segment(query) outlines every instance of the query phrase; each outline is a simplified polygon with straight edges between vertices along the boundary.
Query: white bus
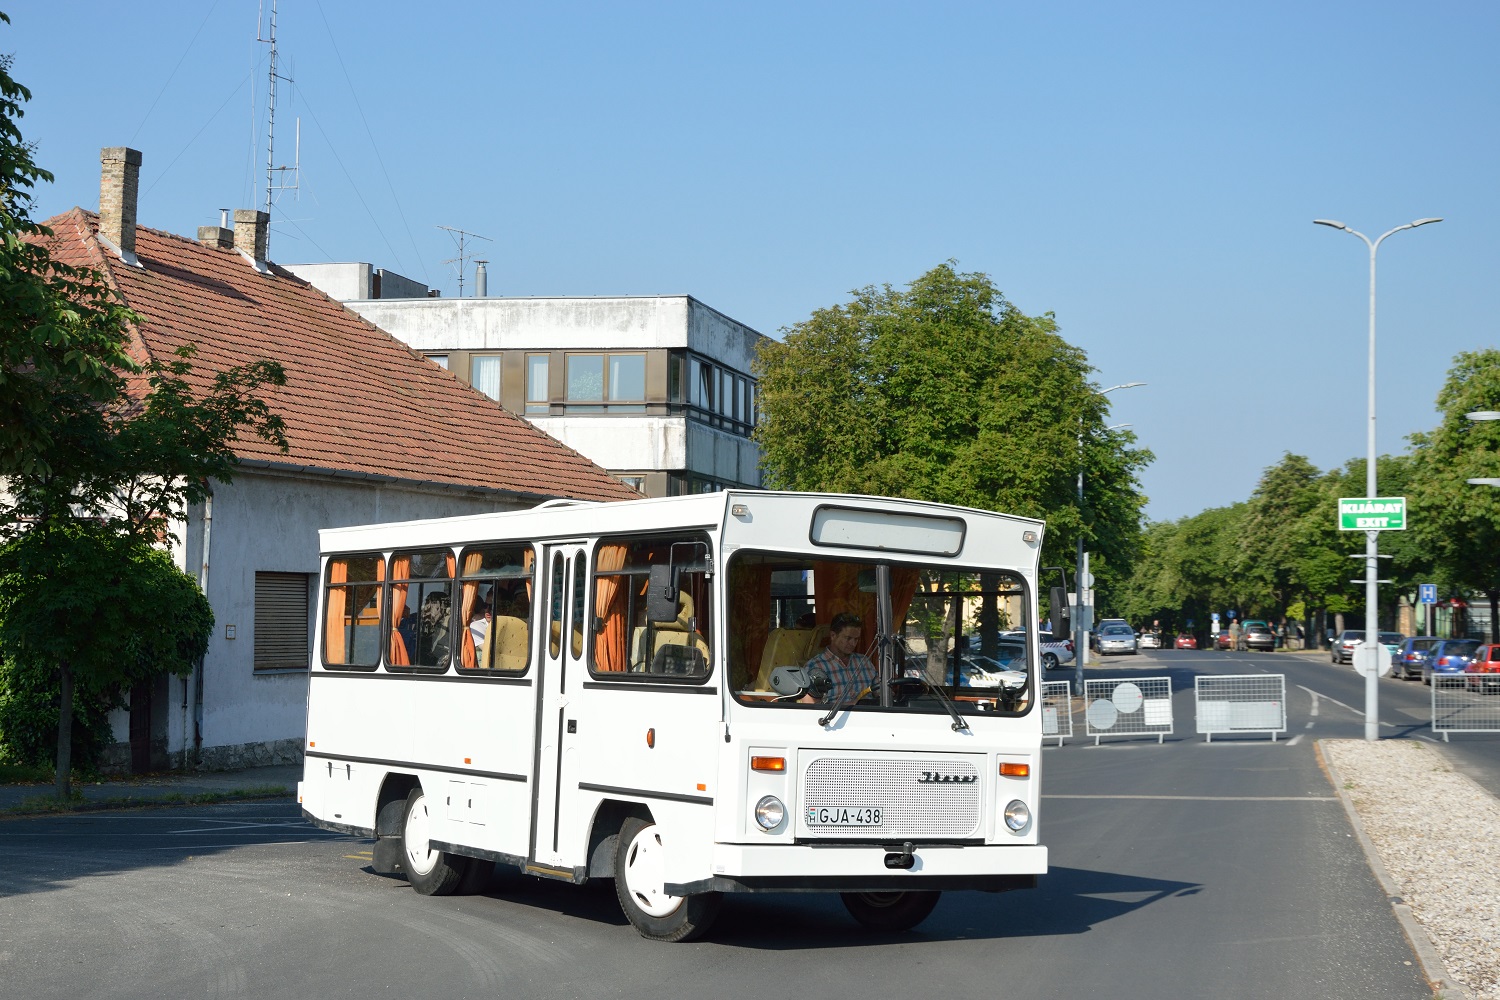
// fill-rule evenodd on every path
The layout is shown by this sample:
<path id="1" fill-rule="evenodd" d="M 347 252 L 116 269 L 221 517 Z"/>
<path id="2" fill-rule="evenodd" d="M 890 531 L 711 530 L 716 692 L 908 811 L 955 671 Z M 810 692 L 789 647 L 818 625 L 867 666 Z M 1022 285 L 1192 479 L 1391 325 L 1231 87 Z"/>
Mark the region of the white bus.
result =
<path id="1" fill-rule="evenodd" d="M 694 496 L 601 504 L 552 501 L 527 511 L 323 530 L 319 612 L 309 690 L 305 771 L 297 792 L 306 817 L 321 827 L 374 838 L 374 870 L 403 876 L 422 894 L 479 891 L 501 861 L 534 876 L 576 882 L 610 877 L 629 921 L 648 939 L 686 941 L 709 928 L 724 892 L 839 892 L 854 919 L 874 929 L 906 930 L 928 916 L 942 890 L 1000 891 L 1033 886 L 1048 863 L 1037 829 L 1042 732 L 1038 656 L 1033 640 L 1001 637 L 1015 628 L 1035 637 L 1041 521 L 937 504 L 864 496 L 728 491 Z"/>

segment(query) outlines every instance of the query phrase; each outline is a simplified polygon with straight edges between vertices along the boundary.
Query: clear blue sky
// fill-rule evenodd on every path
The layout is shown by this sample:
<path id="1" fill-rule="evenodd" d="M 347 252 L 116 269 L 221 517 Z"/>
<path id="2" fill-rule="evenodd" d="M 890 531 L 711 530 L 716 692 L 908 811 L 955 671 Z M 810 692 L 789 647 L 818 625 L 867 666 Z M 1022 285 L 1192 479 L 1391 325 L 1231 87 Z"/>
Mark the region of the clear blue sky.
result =
<path id="1" fill-rule="evenodd" d="M 1454 353 L 1500 344 L 1491 301 L 1500 262 L 1500 6 L 1493 3 L 972 3 L 539 4 L 280 0 L 280 65 L 296 82 L 278 89 L 277 164 L 291 163 L 295 118 L 302 116 L 302 191 L 277 202 L 270 255 L 277 261 L 366 260 L 457 293 L 448 225 L 485 235 L 491 295 L 688 293 L 771 336 L 865 284 L 904 284 L 945 259 L 987 274 L 1022 311 L 1055 313 L 1065 337 L 1088 350 L 1100 384 L 1150 382 L 1112 395 L 1114 422 L 1128 422 L 1158 460 L 1142 477 L 1153 518 L 1173 518 L 1246 498 L 1262 470 L 1290 449 L 1327 468 L 1365 453 L 1367 251 L 1353 236 L 1310 224 L 1314 217 L 1339 219 L 1371 236 L 1425 215 L 1448 221 L 1388 239 L 1379 255 L 1379 449 L 1389 453 L 1435 422 L 1433 402 Z M 83 0 L 0 0 L 14 24 L 0 28 L 0 51 L 15 53 L 13 75 L 35 93 L 21 129 L 57 182 L 40 192 L 40 215 L 98 205 L 98 149 L 124 144 L 143 150 L 141 223 L 190 236 L 225 207 L 261 207 L 265 177 L 266 49 L 255 38 L 258 0 L 126 3 Z"/>

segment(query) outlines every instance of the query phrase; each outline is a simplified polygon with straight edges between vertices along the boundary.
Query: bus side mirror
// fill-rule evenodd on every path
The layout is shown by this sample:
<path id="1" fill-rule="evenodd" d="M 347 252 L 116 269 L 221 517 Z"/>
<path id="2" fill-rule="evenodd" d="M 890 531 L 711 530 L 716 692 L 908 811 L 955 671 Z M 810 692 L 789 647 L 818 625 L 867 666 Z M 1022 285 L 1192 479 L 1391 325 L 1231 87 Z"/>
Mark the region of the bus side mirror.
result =
<path id="1" fill-rule="evenodd" d="M 1050 592 L 1051 618 L 1054 625 L 1064 635 L 1071 634 L 1071 627 L 1070 614 L 1066 590 L 1062 587 L 1051 587 Z"/>
<path id="2" fill-rule="evenodd" d="M 678 599 L 679 590 L 671 566 L 667 564 L 655 564 L 650 567 L 647 591 L 647 617 L 652 622 L 672 622 L 676 620 L 680 611 Z"/>

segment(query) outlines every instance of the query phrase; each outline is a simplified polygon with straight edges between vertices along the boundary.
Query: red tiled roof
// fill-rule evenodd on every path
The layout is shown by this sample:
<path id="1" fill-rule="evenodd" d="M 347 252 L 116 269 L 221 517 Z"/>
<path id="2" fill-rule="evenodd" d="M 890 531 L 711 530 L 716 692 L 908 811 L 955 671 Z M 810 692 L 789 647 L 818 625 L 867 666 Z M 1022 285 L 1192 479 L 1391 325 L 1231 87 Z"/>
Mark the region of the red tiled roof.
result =
<path id="1" fill-rule="evenodd" d="M 528 496 L 623 501 L 640 495 L 580 454 L 541 431 L 274 263 L 264 275 L 236 250 L 216 248 L 164 232 L 137 226 L 135 253 L 142 267 L 127 266 L 97 241 L 98 216 L 76 208 L 45 222 L 55 235 L 48 243 L 56 259 L 101 271 L 139 318 L 136 348 L 161 361 L 182 345 L 195 343 L 193 387 L 207 389 L 215 372 L 261 359 L 275 360 L 286 368 L 287 385 L 262 388 L 260 395 L 284 421 L 291 451 L 284 453 L 251 433 L 236 442 L 236 453 L 243 459 L 416 481 L 508 491 Z"/>

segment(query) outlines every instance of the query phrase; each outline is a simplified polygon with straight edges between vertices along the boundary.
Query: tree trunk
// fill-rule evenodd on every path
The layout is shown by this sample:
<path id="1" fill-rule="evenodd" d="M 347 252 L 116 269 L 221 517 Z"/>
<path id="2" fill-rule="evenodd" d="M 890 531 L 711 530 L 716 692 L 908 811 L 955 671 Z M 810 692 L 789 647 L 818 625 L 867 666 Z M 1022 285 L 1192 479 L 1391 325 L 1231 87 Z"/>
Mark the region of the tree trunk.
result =
<path id="1" fill-rule="evenodd" d="M 60 680 L 60 696 L 55 786 L 57 796 L 61 801 L 71 798 L 71 736 L 73 709 L 74 681 L 70 662 L 65 659 L 59 664 Z"/>
<path id="2" fill-rule="evenodd" d="M 1490 606 L 1490 643 L 1500 643 L 1500 591 L 1486 591 Z"/>

